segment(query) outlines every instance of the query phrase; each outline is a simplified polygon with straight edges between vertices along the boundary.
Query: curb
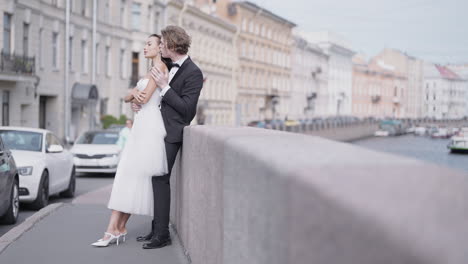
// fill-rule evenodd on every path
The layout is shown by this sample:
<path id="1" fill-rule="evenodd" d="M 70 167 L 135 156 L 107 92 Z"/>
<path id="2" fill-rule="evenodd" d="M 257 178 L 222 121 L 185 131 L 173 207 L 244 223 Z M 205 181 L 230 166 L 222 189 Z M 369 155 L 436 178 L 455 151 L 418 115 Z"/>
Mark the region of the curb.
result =
<path id="1" fill-rule="evenodd" d="M 22 223 L 13 228 L 2 236 L 0 238 L 0 254 L 12 243 L 18 239 L 26 232 L 31 229 L 34 225 L 64 205 L 64 203 L 55 203 L 47 206 L 43 208 L 28 218 Z"/>
<path id="2" fill-rule="evenodd" d="M 188 251 L 183 244 L 181 238 L 180 238 L 178 233 L 177 230 L 174 225 L 170 222 L 169 226 L 170 228 L 173 240 L 173 244 L 179 246 L 181 250 L 179 251 L 180 257 L 184 259 L 185 260 L 185 264 L 191 264 L 192 262 Z"/>

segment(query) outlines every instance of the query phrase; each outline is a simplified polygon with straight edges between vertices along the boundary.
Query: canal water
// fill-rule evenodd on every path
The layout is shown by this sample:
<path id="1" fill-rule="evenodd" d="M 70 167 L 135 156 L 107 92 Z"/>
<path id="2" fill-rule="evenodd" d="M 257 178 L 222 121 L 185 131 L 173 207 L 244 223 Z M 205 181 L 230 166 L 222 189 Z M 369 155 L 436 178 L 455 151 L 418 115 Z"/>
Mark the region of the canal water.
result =
<path id="1" fill-rule="evenodd" d="M 352 144 L 379 151 L 410 157 L 461 171 L 468 175 L 468 154 L 452 154 L 447 147 L 450 139 L 432 139 L 429 137 L 423 137 L 411 135 L 403 135 L 405 136 L 391 137 L 374 137 L 351 142 Z"/>

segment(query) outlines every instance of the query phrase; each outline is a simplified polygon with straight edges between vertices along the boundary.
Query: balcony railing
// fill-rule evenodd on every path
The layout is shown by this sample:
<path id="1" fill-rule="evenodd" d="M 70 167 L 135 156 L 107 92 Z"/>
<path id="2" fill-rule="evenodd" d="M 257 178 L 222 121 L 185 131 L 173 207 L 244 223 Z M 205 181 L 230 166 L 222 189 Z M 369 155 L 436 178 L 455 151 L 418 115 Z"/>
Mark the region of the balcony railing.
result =
<path id="1" fill-rule="evenodd" d="M 0 54 L 0 73 L 12 73 L 28 75 L 35 75 L 35 57 L 27 57 L 9 54 L 2 52 Z"/>
<path id="2" fill-rule="evenodd" d="M 371 98 L 372 103 L 377 103 L 381 100 L 381 96 L 379 95 L 372 95 Z"/>

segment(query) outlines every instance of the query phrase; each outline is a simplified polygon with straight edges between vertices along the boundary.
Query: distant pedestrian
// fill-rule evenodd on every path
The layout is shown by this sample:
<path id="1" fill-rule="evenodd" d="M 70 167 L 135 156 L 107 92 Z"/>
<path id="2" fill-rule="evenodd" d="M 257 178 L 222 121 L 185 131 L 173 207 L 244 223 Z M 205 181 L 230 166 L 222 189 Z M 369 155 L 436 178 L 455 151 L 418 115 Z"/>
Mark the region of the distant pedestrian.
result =
<path id="1" fill-rule="evenodd" d="M 117 145 L 121 148 L 119 149 L 123 149 L 127 141 L 131 129 L 133 125 L 133 120 L 129 119 L 127 119 L 126 122 L 126 126 L 121 130 L 119 134 L 119 138 L 117 142 Z"/>

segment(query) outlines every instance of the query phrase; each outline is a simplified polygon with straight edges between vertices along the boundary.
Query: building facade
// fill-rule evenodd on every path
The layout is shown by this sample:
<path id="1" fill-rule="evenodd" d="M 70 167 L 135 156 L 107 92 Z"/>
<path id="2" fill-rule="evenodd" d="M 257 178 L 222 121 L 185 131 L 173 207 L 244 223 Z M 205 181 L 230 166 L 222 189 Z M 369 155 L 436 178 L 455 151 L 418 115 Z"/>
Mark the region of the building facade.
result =
<path id="1" fill-rule="evenodd" d="M 307 41 L 302 35 L 301 33 L 296 32 L 294 35 L 294 47 L 292 53 L 292 63 L 291 72 L 292 78 L 291 97 L 288 115 L 287 117 L 295 120 L 302 119 L 309 119 L 317 115 L 317 96 L 320 90 L 327 90 L 328 80 L 328 56 L 316 45 Z"/>
<path id="2" fill-rule="evenodd" d="M 425 63 L 424 76 L 424 104 L 425 116 L 427 117 L 439 119 L 459 119 L 464 117 L 466 113 L 467 101 L 466 102 L 467 85 L 467 81 L 463 79 L 458 75 L 447 67 L 430 63 Z"/>
<path id="3" fill-rule="evenodd" d="M 395 49 L 385 49 L 378 54 L 378 55 L 374 57 L 374 61 L 381 64 L 388 65 L 394 69 L 395 74 L 404 77 L 406 80 L 405 89 L 400 91 L 401 98 L 400 103 L 400 116 L 406 118 L 419 118 L 424 116 L 423 97 L 424 64 L 423 61 Z"/>
<path id="4" fill-rule="evenodd" d="M 348 41 L 338 35 L 331 32 L 312 32 L 307 34 L 307 40 L 318 45 L 325 53 L 329 57 L 328 62 L 328 83 L 327 90 L 321 89 L 317 96 L 317 114 L 324 116 L 345 115 L 350 115 L 352 111 L 352 58 L 355 53 L 351 48 L 351 46 Z"/>
<path id="5" fill-rule="evenodd" d="M 261 120 L 284 119 L 288 115 L 291 96 L 291 55 L 293 44 L 292 29 L 297 25 L 248 1 L 235 1 L 221 0 L 216 2 L 215 14 L 237 26 L 238 30 L 237 45 L 239 65 L 237 77 L 238 89 L 236 101 L 236 125 L 245 125 L 254 120 Z"/>
<path id="6" fill-rule="evenodd" d="M 21 17 L 15 14 L 17 10 L 15 1 L 1 1 L 0 4 L 0 27 L 3 31 L 0 35 L 0 96 L 2 100 L 2 107 L 0 107 L 1 118 L 1 122 L 3 126 L 13 125 L 18 126 L 28 126 L 37 127 L 39 123 L 39 119 L 40 115 L 47 111 L 47 114 L 53 115 L 50 109 L 41 108 L 40 114 L 34 114 L 39 112 L 39 101 L 38 86 L 40 82 L 40 78 L 37 74 L 37 65 L 38 61 L 35 55 L 35 51 L 30 43 L 36 37 L 30 33 L 33 21 L 33 16 L 31 11 L 25 12 L 21 12 Z M 59 104 L 58 100 L 54 100 L 50 104 Z"/>
<path id="7" fill-rule="evenodd" d="M 129 106 L 124 104 L 122 99 L 135 81 L 147 72 L 147 61 L 143 58 L 142 51 L 146 38 L 152 33 L 159 30 L 163 5 L 157 1 L 143 0 L 136 1 L 82 0 L 69 1 L 65 0 L 18 1 L 6 0 L 1 3 L 3 21 L 10 21 L 9 25 L 4 25 L 3 36 L 7 36 L 1 43 L 4 53 L 34 58 L 34 72 L 32 80 L 13 85 L 9 82 L 4 84 L 2 79 L 0 89 L 9 93 L 9 109 L 2 115 L 10 119 L 3 124 L 45 128 L 57 133 L 63 139 L 73 140 L 82 132 L 100 126 L 100 116 L 108 114 L 118 117 L 122 114 L 132 115 Z"/>
<path id="8" fill-rule="evenodd" d="M 235 117 L 235 102 L 237 94 L 237 89 L 236 70 L 238 65 L 237 56 L 236 36 L 237 30 L 236 26 L 210 14 L 208 9 L 200 8 L 194 4 L 189 4 L 189 2 L 175 1 L 169 1 L 165 11 L 166 25 L 179 25 L 185 29 L 192 39 L 192 43 L 189 52 L 190 57 L 201 69 L 204 75 L 204 86 L 202 90 L 198 104 L 197 115 L 193 122 L 198 124 L 215 125 L 234 125 L 236 120 Z"/>
<path id="9" fill-rule="evenodd" d="M 468 64 L 451 64 L 453 65 L 448 65 L 448 68 L 454 72 L 459 76 L 465 81 L 467 82 L 465 87 L 465 102 L 467 102 L 466 107 L 465 113 L 465 117 L 468 117 Z"/>
<path id="10" fill-rule="evenodd" d="M 398 74 L 393 67 L 381 63 L 369 62 L 363 55 L 359 54 L 353 57 L 353 65 L 352 112 L 353 115 L 361 118 L 369 117 L 386 118 L 400 118 L 402 114 L 400 106 L 401 98 L 401 93 L 406 83 L 406 78 Z"/>

